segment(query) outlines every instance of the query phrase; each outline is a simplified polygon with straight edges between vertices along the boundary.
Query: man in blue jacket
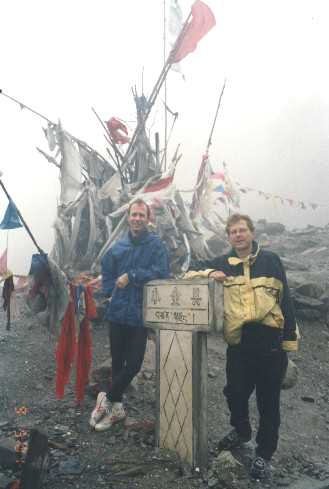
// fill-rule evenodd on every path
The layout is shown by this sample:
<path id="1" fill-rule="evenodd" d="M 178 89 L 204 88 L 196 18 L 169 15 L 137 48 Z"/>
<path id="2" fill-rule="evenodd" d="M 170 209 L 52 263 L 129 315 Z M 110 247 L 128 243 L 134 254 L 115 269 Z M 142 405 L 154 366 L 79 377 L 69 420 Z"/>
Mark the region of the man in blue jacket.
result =
<path id="1" fill-rule="evenodd" d="M 128 217 L 129 231 L 127 236 L 113 245 L 105 255 L 101 263 L 102 271 L 102 286 L 104 295 L 109 298 L 105 316 L 109 322 L 110 330 L 110 344 L 112 359 L 112 386 L 109 392 L 100 392 L 97 398 L 96 406 L 91 415 L 90 424 L 96 431 L 104 431 L 110 429 L 113 424 L 125 419 L 126 415 L 122 402 L 123 393 L 142 366 L 147 340 L 147 330 L 143 324 L 142 312 L 143 304 L 143 286 L 151 280 L 168 278 L 170 273 L 168 252 L 164 244 L 157 235 L 148 231 L 147 226 L 150 216 L 150 210 L 147 204 L 139 198 L 131 204 L 128 210 Z"/>

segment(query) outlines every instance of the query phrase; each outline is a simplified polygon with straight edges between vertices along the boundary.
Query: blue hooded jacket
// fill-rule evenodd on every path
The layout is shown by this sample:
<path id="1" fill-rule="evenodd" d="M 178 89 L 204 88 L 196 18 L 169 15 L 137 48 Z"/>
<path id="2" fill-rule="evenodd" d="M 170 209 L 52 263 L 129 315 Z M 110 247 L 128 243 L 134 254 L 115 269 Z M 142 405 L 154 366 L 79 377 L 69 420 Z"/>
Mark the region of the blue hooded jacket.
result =
<path id="1" fill-rule="evenodd" d="M 108 304 L 105 314 L 105 318 L 110 321 L 130 326 L 143 327 L 143 321 L 142 315 L 143 309 L 143 285 L 151 280 L 168 278 L 170 274 L 169 259 L 167 248 L 156 234 L 145 231 L 139 237 L 133 237 L 129 231 L 126 238 L 119 241 L 112 246 L 104 256 L 101 263 L 102 271 L 102 286 L 103 294 L 107 297 L 111 297 L 111 301 Z M 129 274 L 129 284 L 124 288 L 115 287 L 115 283 L 118 277 L 125 273 Z"/>

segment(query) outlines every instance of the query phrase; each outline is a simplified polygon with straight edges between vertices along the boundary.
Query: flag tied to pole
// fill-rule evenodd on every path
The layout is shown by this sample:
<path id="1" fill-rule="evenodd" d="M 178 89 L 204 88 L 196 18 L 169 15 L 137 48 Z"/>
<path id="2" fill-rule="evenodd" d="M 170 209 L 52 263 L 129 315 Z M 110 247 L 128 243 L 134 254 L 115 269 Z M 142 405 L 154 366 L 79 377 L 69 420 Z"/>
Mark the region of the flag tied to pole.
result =
<path id="1" fill-rule="evenodd" d="M 23 227 L 23 226 L 20 220 L 17 209 L 14 203 L 10 200 L 3 219 L 1 223 L 0 224 L 0 229 L 13 229 Z"/>
<path id="2" fill-rule="evenodd" d="M 183 21 L 183 16 L 181 8 L 177 0 L 171 0 L 169 8 L 168 27 L 168 36 L 171 49 L 173 49 L 178 38 L 182 30 L 184 24 Z M 171 67 L 174 71 L 181 73 L 181 74 L 185 80 L 184 75 L 182 71 L 179 63 L 173 63 Z"/>
<path id="3" fill-rule="evenodd" d="M 128 130 L 127 128 L 121 121 L 114 117 L 112 117 L 109 121 L 105 122 L 111 135 L 115 143 L 120 144 L 125 144 L 127 143 L 131 140 L 128 136 Z"/>
<path id="4" fill-rule="evenodd" d="M 198 0 L 191 6 L 192 19 L 185 28 L 179 43 L 178 48 L 173 54 L 172 64 L 180 61 L 190 53 L 196 49 L 198 43 L 209 31 L 216 23 L 215 17 L 212 11 L 205 3 L 200 0 Z"/>

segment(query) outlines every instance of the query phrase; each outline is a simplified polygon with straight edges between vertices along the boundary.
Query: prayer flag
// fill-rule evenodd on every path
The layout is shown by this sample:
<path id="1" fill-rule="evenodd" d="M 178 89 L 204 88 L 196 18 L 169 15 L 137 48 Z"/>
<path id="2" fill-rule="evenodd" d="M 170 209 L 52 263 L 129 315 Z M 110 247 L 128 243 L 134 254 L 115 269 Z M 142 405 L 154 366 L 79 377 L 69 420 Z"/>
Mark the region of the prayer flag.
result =
<path id="1" fill-rule="evenodd" d="M 156 182 L 151 184 L 144 189 L 144 193 L 154 192 L 165 189 L 166 188 L 171 184 L 173 180 L 173 176 L 169 176 L 161 179 Z"/>
<path id="2" fill-rule="evenodd" d="M 225 188 L 221 183 L 220 185 L 215 187 L 213 190 L 216 192 L 226 193 L 225 192 Z"/>
<path id="3" fill-rule="evenodd" d="M 10 200 L 3 219 L 0 225 L 0 229 L 14 229 L 16 228 L 23 227 L 18 214 L 17 209 L 14 203 Z"/>
<path id="4" fill-rule="evenodd" d="M 197 181 L 191 204 L 190 213 L 191 218 L 195 218 L 200 211 L 200 206 L 202 195 L 206 192 L 208 179 L 210 178 L 213 172 L 209 158 L 208 153 L 202 156 L 202 161 L 198 172 Z"/>
<path id="5" fill-rule="evenodd" d="M 216 172 L 214 173 L 209 177 L 213 180 L 221 180 L 225 181 L 225 177 L 224 173 L 220 172 Z"/>
<path id="6" fill-rule="evenodd" d="M 169 9 L 168 26 L 168 36 L 171 50 L 173 49 L 183 27 L 183 17 L 181 8 L 177 0 L 171 0 Z M 175 71 L 181 73 L 181 74 L 185 80 L 185 78 L 182 72 L 181 67 L 179 63 L 174 63 L 171 68 Z"/>
<path id="7" fill-rule="evenodd" d="M 131 140 L 128 136 L 128 130 L 127 128 L 121 121 L 114 117 L 112 117 L 109 121 L 105 122 L 111 135 L 115 143 L 120 144 L 125 144 L 127 143 Z"/>
<path id="8" fill-rule="evenodd" d="M 176 63 L 180 61 L 196 49 L 198 43 L 208 32 L 211 28 L 215 26 L 216 22 L 214 15 L 210 8 L 205 3 L 200 0 L 198 0 L 191 6 L 192 19 L 186 27 L 179 42 L 177 50 L 174 50 L 173 55 L 172 63 Z"/>
<path id="9" fill-rule="evenodd" d="M 183 17 L 181 8 L 178 2 L 178 0 L 171 0 L 170 5 L 168 24 L 168 30 L 175 42 L 178 37 L 180 33 L 183 26 Z"/>

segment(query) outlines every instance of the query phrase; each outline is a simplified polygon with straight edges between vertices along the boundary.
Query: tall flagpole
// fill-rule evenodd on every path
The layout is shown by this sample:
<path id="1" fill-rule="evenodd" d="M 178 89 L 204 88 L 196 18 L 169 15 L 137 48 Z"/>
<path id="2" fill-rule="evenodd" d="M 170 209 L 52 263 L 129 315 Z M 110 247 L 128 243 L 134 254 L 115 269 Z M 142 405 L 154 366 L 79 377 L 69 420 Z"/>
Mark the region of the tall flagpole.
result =
<path id="1" fill-rule="evenodd" d="M 133 134 L 126 152 L 124 156 L 124 163 L 122 166 L 122 171 L 128 166 L 130 161 L 129 158 L 131 155 L 132 149 L 134 145 L 137 138 L 144 127 L 155 101 L 169 71 L 173 62 L 175 56 L 180 46 L 185 33 L 188 27 L 189 21 L 192 15 L 192 12 L 190 12 L 187 18 L 177 39 L 173 48 L 170 52 L 161 71 L 161 72 L 147 101 L 147 109 L 141 123 L 137 125 Z"/>
<path id="2" fill-rule="evenodd" d="M 165 78 L 164 85 L 164 98 L 165 102 L 164 111 L 164 119 L 165 125 L 164 130 L 165 128 L 164 139 L 164 170 L 166 170 L 167 164 L 167 126 L 168 122 L 167 115 L 167 78 Z M 167 56 L 166 53 L 166 19 L 166 0 L 163 0 L 163 63 L 165 64 Z"/>

